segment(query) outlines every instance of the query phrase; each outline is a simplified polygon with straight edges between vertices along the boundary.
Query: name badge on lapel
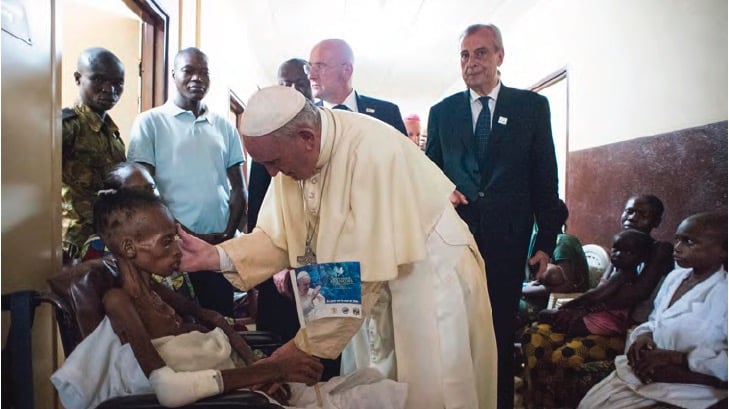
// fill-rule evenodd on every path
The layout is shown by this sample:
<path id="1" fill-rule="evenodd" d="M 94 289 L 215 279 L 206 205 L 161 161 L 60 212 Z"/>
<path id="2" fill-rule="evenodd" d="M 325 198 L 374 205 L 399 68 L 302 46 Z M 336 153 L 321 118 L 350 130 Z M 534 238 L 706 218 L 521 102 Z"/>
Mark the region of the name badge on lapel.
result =
<path id="1" fill-rule="evenodd" d="M 501 125 L 506 125 L 508 121 L 508 118 L 501 116 L 499 116 L 497 123 Z"/>
<path id="2" fill-rule="evenodd" d="M 366 113 L 374 113 L 375 111 L 375 109 L 371 108 L 367 108 L 365 109 Z"/>

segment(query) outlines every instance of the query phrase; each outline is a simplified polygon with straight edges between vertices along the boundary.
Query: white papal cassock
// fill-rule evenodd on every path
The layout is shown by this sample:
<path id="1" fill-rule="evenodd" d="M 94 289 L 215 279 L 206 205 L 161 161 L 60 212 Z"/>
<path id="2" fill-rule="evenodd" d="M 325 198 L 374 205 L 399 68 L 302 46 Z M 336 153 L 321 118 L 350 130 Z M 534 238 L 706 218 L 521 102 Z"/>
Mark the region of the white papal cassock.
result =
<path id="1" fill-rule="evenodd" d="M 233 262 L 244 287 L 249 288 L 290 266 L 300 266 L 296 258 L 304 253 L 308 219 L 310 227 L 319 224 L 314 246 L 318 262 L 359 261 L 361 265 L 364 319 L 346 318 L 325 318 L 306 325 L 312 354 L 332 359 L 342 352 L 343 373 L 366 366 L 377 367 L 384 375 L 409 384 L 407 405 L 409 409 L 496 408 L 496 347 L 483 261 L 467 228 L 448 201 L 455 186 L 410 140 L 385 123 L 360 114 L 322 109 L 322 144 L 316 175 L 302 183 L 282 174 L 273 178 L 259 215 L 257 228 L 250 234 L 233 239 L 220 245 Z M 300 349 L 306 350 L 301 332 L 295 340 Z"/>

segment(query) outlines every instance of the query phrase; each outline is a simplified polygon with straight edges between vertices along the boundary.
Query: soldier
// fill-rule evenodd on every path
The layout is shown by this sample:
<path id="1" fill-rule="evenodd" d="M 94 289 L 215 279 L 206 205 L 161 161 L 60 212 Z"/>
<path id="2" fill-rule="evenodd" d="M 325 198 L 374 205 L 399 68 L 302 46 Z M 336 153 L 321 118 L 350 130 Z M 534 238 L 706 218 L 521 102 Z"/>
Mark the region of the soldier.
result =
<path id="1" fill-rule="evenodd" d="M 79 257 L 79 252 L 87 238 L 93 233 L 92 209 L 96 193 L 102 187 L 103 179 L 115 164 L 125 161 L 125 145 L 120 136 L 118 127 L 107 113 L 120 99 L 124 86 L 124 67 L 121 61 L 107 49 L 96 47 L 84 50 L 79 56 L 74 74 L 75 81 L 79 88 L 79 101 L 71 108 L 63 108 L 62 155 L 62 203 L 64 264 L 71 263 Z"/>

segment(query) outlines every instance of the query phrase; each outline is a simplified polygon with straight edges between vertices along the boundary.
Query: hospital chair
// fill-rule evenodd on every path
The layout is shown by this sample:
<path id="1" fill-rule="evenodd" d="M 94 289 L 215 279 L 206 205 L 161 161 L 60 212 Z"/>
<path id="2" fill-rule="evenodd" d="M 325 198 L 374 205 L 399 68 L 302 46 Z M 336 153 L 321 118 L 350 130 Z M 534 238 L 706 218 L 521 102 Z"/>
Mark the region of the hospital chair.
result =
<path id="1" fill-rule="evenodd" d="M 54 305 L 64 352 L 67 357 L 79 343 L 95 329 L 105 316 L 101 297 L 111 286 L 118 286 L 118 278 L 108 266 L 113 260 L 104 258 L 79 264 L 48 280 L 51 290 L 48 297 Z M 265 409 L 281 408 L 281 406 L 270 404 L 264 396 L 252 391 L 241 390 L 204 399 L 184 407 L 194 409 L 220 409 L 224 408 Z M 97 408 L 126 408 L 133 409 L 161 408 L 154 394 L 146 394 L 111 399 L 101 404 Z M 252 348 L 268 355 L 280 345 L 280 339 L 274 334 L 258 331 L 240 332 Z"/>
<path id="2" fill-rule="evenodd" d="M 9 317 L 3 317 L 3 321 L 9 318 L 10 323 L 6 339 L 2 351 L 2 407 L 18 409 L 33 409 L 35 405 L 35 398 L 33 380 L 32 355 L 32 336 L 31 332 L 35 314 L 35 309 L 42 301 L 40 296 L 36 291 L 26 290 L 2 295 L 2 310 L 10 313 Z"/>

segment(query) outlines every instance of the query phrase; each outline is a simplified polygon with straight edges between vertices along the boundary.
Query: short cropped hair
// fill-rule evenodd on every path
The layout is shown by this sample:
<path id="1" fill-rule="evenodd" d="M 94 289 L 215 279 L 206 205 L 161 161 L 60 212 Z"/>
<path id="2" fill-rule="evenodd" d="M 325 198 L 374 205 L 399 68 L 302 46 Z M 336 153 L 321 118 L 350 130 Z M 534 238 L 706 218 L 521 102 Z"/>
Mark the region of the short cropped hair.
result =
<path id="1" fill-rule="evenodd" d="M 170 212 L 159 197 L 148 191 L 121 188 L 117 190 L 113 189 L 99 191 L 93 210 L 94 227 L 96 232 L 114 254 L 118 252 L 117 240 L 121 233 L 131 226 L 131 221 L 138 211 L 145 209 L 160 208 Z M 141 232 L 132 232 L 133 236 L 137 237 Z"/>
<path id="2" fill-rule="evenodd" d="M 103 189 L 107 190 L 112 189 L 116 190 L 121 189 L 123 185 L 123 181 L 120 175 L 120 171 L 127 169 L 147 170 L 142 164 L 134 162 L 120 162 L 113 166 L 107 174 L 103 182 Z"/>
<path id="3" fill-rule="evenodd" d="M 642 199 L 646 201 L 651 208 L 655 215 L 659 218 L 663 217 L 664 209 L 664 205 L 662 201 L 656 196 L 652 194 L 641 194 L 633 197 L 637 199 Z"/>
<path id="4" fill-rule="evenodd" d="M 625 238 L 633 240 L 637 244 L 637 248 L 633 249 L 638 253 L 644 258 L 650 252 L 655 241 L 650 235 L 644 232 L 638 230 L 632 229 L 627 229 L 620 232 L 614 236 L 613 242 L 617 241 L 620 238 Z"/>
<path id="5" fill-rule="evenodd" d="M 702 212 L 689 216 L 686 220 L 691 219 L 696 223 L 705 235 L 721 244 L 723 249 L 727 249 L 727 222 L 728 218 L 726 212 L 714 211 L 707 212 Z"/>

